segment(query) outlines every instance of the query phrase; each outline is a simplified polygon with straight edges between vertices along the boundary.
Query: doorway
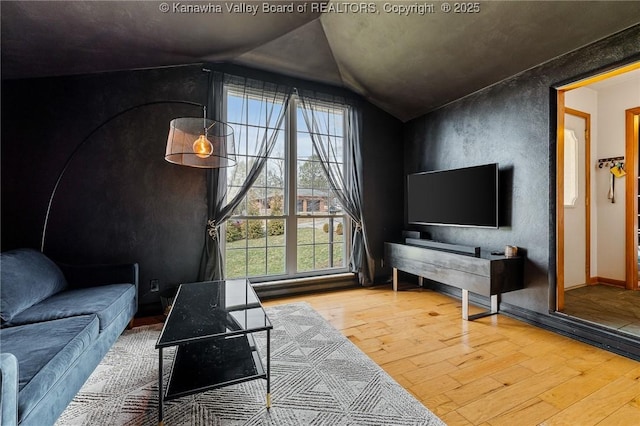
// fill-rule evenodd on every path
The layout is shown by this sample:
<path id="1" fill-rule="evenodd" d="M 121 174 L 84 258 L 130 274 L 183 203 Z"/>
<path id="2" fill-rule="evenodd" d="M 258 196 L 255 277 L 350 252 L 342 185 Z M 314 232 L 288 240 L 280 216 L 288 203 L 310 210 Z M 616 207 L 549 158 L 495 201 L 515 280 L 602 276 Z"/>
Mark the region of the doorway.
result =
<path id="1" fill-rule="evenodd" d="M 640 174 L 638 170 L 638 128 L 640 120 L 640 63 L 634 63 L 621 68 L 558 88 L 557 143 L 556 258 L 557 262 L 555 300 L 556 312 L 640 337 L 640 294 L 638 283 L 638 267 L 640 239 L 638 228 Z"/>

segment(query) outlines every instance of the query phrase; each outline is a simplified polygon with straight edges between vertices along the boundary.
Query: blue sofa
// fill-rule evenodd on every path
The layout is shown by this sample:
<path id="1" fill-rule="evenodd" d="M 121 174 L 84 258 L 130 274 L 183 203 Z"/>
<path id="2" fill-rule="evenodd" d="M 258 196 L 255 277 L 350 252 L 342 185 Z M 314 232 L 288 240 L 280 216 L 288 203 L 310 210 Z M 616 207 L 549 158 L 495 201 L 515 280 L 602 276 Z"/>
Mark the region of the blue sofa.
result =
<path id="1" fill-rule="evenodd" d="M 54 423 L 132 319 L 137 309 L 138 279 L 138 264 L 82 266 L 58 265 L 40 252 L 30 249 L 19 249 L 0 253 L 0 372 L 0 424 L 5 426 L 18 425 L 50 425 Z"/>

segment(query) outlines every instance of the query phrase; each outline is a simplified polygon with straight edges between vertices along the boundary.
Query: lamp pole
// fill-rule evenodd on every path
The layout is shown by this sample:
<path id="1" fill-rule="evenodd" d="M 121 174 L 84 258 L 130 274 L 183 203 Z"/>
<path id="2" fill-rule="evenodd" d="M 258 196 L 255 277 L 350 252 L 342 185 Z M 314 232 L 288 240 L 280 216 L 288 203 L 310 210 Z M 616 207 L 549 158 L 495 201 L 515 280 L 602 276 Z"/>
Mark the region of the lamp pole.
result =
<path id="1" fill-rule="evenodd" d="M 83 146 L 90 141 L 92 136 L 105 126 L 117 118 L 131 111 L 148 106 L 162 104 L 181 104 L 202 107 L 203 109 L 204 105 L 196 102 L 179 100 L 162 100 L 158 101 L 150 101 L 127 108 L 111 116 L 102 122 L 89 133 L 73 150 L 65 162 L 63 167 L 57 176 L 55 184 L 49 198 L 42 231 L 41 244 L 40 251 L 44 252 L 47 228 L 53 201 L 63 177 L 76 155 Z"/>

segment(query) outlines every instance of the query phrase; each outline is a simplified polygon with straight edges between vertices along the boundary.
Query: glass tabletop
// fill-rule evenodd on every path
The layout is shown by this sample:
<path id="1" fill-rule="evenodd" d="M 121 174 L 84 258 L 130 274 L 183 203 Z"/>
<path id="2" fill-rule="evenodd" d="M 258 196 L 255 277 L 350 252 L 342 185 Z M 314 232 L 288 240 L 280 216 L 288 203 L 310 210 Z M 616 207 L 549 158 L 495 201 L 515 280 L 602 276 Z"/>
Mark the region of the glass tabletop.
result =
<path id="1" fill-rule="evenodd" d="M 273 328 L 253 288 L 248 280 L 223 280 L 182 284 L 179 288 L 172 307 L 156 345 L 156 348 L 171 346 L 213 338 L 250 333 Z"/>

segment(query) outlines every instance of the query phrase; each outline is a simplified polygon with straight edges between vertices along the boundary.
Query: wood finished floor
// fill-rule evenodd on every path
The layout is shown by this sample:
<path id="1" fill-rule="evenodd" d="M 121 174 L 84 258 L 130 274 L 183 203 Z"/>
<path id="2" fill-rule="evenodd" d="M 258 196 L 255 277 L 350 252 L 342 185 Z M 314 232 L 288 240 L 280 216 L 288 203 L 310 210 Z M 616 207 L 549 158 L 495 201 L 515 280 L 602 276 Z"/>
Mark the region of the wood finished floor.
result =
<path id="1" fill-rule="evenodd" d="M 397 294 L 389 288 L 358 289 L 269 300 L 263 304 L 270 306 L 298 301 L 306 301 L 426 406 L 450 426 L 459 425 L 640 425 L 640 363 L 498 314 L 471 322 L 462 321 L 460 301 L 432 291 L 403 285 Z M 471 308 L 471 314 L 482 310 Z"/>
<path id="2" fill-rule="evenodd" d="M 592 285 L 565 291 L 565 307 L 563 311 L 565 314 L 589 321 L 636 336 L 640 336 L 640 291 L 633 291 L 606 285 Z"/>

